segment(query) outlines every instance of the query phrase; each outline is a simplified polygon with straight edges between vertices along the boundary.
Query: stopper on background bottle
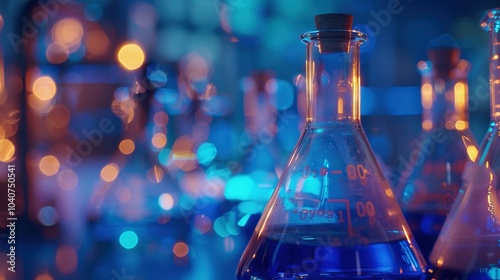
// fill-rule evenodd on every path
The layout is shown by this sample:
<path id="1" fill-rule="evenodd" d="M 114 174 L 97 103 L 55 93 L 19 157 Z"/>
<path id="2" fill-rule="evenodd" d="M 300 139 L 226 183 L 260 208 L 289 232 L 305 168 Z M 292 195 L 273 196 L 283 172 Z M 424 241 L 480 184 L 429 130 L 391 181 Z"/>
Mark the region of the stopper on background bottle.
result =
<path id="1" fill-rule="evenodd" d="M 428 58 L 432 64 L 432 67 L 436 76 L 439 78 L 449 78 L 453 74 L 453 70 L 458 64 L 460 60 L 460 49 L 458 43 L 454 40 L 452 36 L 448 34 L 444 34 L 434 38 L 429 41 L 427 45 L 427 52 Z"/>
<path id="2" fill-rule="evenodd" d="M 351 31 L 352 29 L 353 16 L 348 14 L 334 13 L 330 13 L 328 14 L 324 14 L 316 15 L 315 18 L 316 28 L 319 32 L 319 45 L 320 53 L 343 52 L 349 52 L 350 36 L 346 34 L 334 34 L 333 30 L 342 31 Z"/>

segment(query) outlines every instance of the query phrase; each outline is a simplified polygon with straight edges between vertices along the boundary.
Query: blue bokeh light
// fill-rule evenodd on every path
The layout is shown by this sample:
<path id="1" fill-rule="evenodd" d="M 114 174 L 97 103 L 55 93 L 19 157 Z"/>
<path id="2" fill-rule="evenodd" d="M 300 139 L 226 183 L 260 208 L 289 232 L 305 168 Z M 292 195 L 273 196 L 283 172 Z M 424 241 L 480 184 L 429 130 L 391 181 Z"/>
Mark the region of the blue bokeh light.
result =
<path id="1" fill-rule="evenodd" d="M 255 193 L 253 192 L 257 187 L 256 183 L 250 176 L 244 175 L 236 175 L 229 180 L 226 185 L 225 194 L 226 199 L 233 200 L 249 200 L 253 198 Z"/>
<path id="2" fill-rule="evenodd" d="M 162 149 L 158 154 L 158 160 L 161 165 L 166 166 L 170 165 L 170 160 L 171 150 L 169 149 Z"/>
<path id="3" fill-rule="evenodd" d="M 217 150 L 215 146 L 211 143 L 206 142 L 208 143 L 203 143 L 198 147 L 197 152 L 197 158 L 199 163 L 205 166 L 209 166 L 217 154 Z"/>
<path id="4" fill-rule="evenodd" d="M 51 226 L 57 223 L 58 217 L 57 211 L 54 207 L 50 206 L 46 206 L 42 208 L 41 208 L 38 213 L 38 219 L 40 223 L 46 226 Z"/>
<path id="5" fill-rule="evenodd" d="M 137 234 L 133 231 L 126 231 L 122 233 L 119 238 L 120 245 L 126 249 L 131 249 L 135 247 L 138 243 L 138 238 Z"/>

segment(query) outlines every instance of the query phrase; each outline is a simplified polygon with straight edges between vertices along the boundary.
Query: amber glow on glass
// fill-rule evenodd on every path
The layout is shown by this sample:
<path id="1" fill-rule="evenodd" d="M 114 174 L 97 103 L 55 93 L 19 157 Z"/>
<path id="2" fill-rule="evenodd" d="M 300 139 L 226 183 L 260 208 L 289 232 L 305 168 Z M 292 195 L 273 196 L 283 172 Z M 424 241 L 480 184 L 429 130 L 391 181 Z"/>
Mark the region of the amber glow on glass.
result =
<path id="1" fill-rule="evenodd" d="M 158 166 L 156 165 L 154 166 L 148 170 L 147 175 L 148 180 L 152 183 L 159 183 L 163 180 L 164 174 L 163 170 Z"/>
<path id="2" fill-rule="evenodd" d="M 344 102 L 343 98 L 339 97 L 338 100 L 337 108 L 337 112 L 339 115 L 343 115 L 344 113 Z"/>
<path id="3" fill-rule="evenodd" d="M 427 83 L 424 83 L 421 88 L 422 98 L 422 106 L 426 109 L 430 109 L 432 105 L 433 99 L 432 92 L 432 88 L 431 84 Z"/>
<path id="4" fill-rule="evenodd" d="M 455 107 L 456 111 L 460 114 L 460 113 L 464 112 L 466 104 L 465 95 L 466 97 L 465 91 L 466 93 L 466 86 L 463 82 L 459 82 L 455 84 L 454 89 L 454 95 Z"/>
<path id="5" fill-rule="evenodd" d="M 471 160 L 471 161 L 475 162 L 476 159 L 478 154 L 478 149 L 473 145 L 469 145 L 467 148 L 467 153 L 469 157 Z"/>

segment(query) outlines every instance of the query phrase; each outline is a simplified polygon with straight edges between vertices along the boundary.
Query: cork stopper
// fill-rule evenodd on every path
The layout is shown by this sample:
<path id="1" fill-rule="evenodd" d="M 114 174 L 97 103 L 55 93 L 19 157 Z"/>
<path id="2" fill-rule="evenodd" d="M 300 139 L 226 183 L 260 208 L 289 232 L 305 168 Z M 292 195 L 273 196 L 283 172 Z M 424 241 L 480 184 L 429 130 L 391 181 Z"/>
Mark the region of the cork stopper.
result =
<path id="1" fill-rule="evenodd" d="M 329 35 L 324 31 L 333 30 L 340 30 L 351 31 L 353 19 L 352 15 L 339 13 L 331 13 L 325 14 L 316 15 L 314 19 L 315 19 L 316 28 L 319 32 L 319 45 L 320 53 L 345 52 L 349 51 L 350 36 L 342 34 L 333 36 Z"/>
<path id="2" fill-rule="evenodd" d="M 427 55 L 429 60 L 432 64 L 433 70 L 437 78 L 449 78 L 453 73 L 453 71 L 458 64 L 460 60 L 460 50 L 457 42 L 453 38 L 450 34 L 445 34 L 434 38 L 430 40 L 427 46 Z"/>

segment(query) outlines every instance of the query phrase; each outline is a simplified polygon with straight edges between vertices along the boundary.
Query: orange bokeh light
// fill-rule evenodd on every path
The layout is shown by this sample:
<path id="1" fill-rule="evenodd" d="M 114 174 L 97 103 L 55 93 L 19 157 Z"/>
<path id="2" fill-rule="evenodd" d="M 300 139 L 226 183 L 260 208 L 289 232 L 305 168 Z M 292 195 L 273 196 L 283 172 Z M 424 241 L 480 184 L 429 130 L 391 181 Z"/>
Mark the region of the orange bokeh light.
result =
<path id="1" fill-rule="evenodd" d="M 119 147 L 120 152 L 121 152 L 126 155 L 131 154 L 135 149 L 135 145 L 133 141 L 129 139 L 125 139 L 120 142 Z"/>
<path id="2" fill-rule="evenodd" d="M 55 95 L 57 89 L 56 85 L 54 81 L 51 77 L 47 76 L 43 76 L 38 78 L 34 81 L 32 88 L 32 90 L 35 96 L 39 99 L 43 101 L 46 101 L 52 99 Z"/>
<path id="3" fill-rule="evenodd" d="M 136 44 L 132 43 L 130 44 L 126 44 L 121 47 L 118 52 L 117 57 L 118 55 L 118 60 L 123 67 L 128 70 L 133 70 L 137 69 L 142 66 L 145 60 L 145 54 L 141 47 Z"/>
<path id="4" fill-rule="evenodd" d="M 54 175 L 59 171 L 60 165 L 60 164 L 57 158 L 51 155 L 49 155 L 44 157 L 40 160 L 39 167 L 41 172 L 45 175 L 50 176 Z"/>
<path id="5" fill-rule="evenodd" d="M 161 133 L 156 133 L 152 138 L 151 142 L 154 147 L 160 149 L 164 147 L 167 143 L 167 138 L 165 134 Z"/>
<path id="6" fill-rule="evenodd" d="M 175 244 L 173 248 L 173 253 L 178 257 L 186 257 L 189 252 L 189 248 L 187 244 L 183 242 L 179 242 Z"/>
<path id="7" fill-rule="evenodd" d="M 5 162 L 6 162 L 10 161 L 13 157 L 15 153 L 15 147 L 13 143 L 9 140 L 7 139 L 4 139 L 0 140 L 0 161 Z"/>
<path id="8" fill-rule="evenodd" d="M 66 46 L 71 51 L 75 51 L 80 46 L 81 42 L 84 32 L 83 27 L 81 23 L 78 19 L 74 18 L 65 18 L 60 20 L 53 26 L 52 31 L 52 39 L 56 42 Z"/>
<path id="9" fill-rule="evenodd" d="M 115 180 L 117 177 L 119 172 L 119 168 L 116 164 L 112 163 L 103 167 L 101 171 L 100 175 L 103 180 L 107 182 L 111 182 Z"/>

